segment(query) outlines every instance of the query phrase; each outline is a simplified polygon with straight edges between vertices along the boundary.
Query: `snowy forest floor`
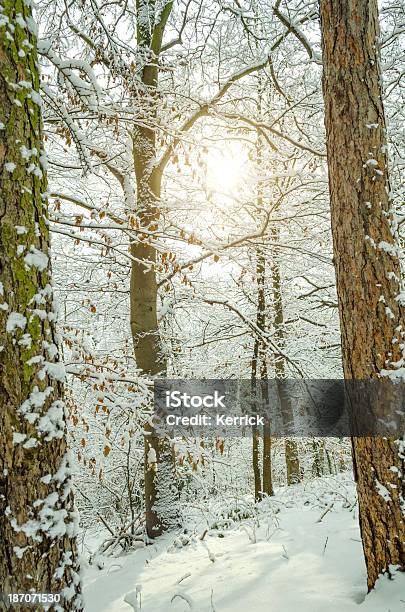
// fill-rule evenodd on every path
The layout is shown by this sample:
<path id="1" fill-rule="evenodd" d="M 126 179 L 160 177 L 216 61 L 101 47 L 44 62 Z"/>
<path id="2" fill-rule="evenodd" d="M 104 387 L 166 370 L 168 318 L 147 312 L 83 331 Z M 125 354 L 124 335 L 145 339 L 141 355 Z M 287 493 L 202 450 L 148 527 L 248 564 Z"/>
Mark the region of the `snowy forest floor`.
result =
<path id="1" fill-rule="evenodd" d="M 342 612 L 356 610 L 360 612 L 405 612 L 405 575 L 397 574 L 393 580 L 381 576 L 372 594 L 366 595 L 366 574 L 359 531 L 354 484 L 349 473 L 334 477 L 325 477 L 291 487 L 280 487 L 274 496 L 255 506 L 249 499 L 212 501 L 188 517 L 188 534 L 168 533 L 153 544 L 114 558 L 109 557 L 97 558 L 97 565 L 84 563 L 84 592 L 86 612 L 129 612 L 131 607 L 124 599 L 132 601 L 132 609 L 148 612 L 182 612 L 190 609 L 197 612 L 325 612 Z M 84 557 L 100 544 L 100 535 L 87 531 L 83 545 Z"/>

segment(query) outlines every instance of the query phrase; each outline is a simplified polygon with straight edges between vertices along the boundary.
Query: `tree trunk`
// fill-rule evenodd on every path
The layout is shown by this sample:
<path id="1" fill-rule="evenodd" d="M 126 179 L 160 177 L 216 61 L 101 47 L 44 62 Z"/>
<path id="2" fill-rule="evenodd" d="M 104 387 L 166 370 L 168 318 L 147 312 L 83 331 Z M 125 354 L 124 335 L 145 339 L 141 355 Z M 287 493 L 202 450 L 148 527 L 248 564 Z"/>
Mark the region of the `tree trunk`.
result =
<path id="1" fill-rule="evenodd" d="M 267 332 L 265 279 L 266 271 L 266 259 L 263 247 L 259 244 L 256 249 L 256 266 L 257 300 L 256 323 L 257 327 L 263 334 Z M 260 484 L 260 473 L 255 473 L 255 495 L 257 486 L 261 484 L 260 497 L 264 495 L 273 495 L 271 453 L 272 442 L 271 437 L 271 424 L 267 417 L 263 429 L 263 447 L 262 480 Z M 268 373 L 267 366 L 267 345 L 263 338 L 258 335 L 255 340 L 254 352 L 255 378 L 259 373 L 259 378 L 263 381 L 260 386 L 260 398 L 267 406 L 269 402 L 267 380 Z M 256 141 L 256 162 L 259 169 L 263 167 L 263 144 L 261 135 L 258 130 Z M 258 82 L 257 114 L 259 118 L 262 113 L 262 103 L 263 85 L 261 76 L 259 74 Z M 263 210 L 263 189 L 260 180 L 257 186 L 257 210 Z M 259 431 L 253 429 L 253 453 L 259 452 Z M 254 470 L 260 469 L 258 459 L 254 464 Z"/>
<path id="2" fill-rule="evenodd" d="M 161 175 L 156 169 L 156 136 L 155 129 L 147 126 L 135 126 L 133 137 L 133 151 L 137 190 L 137 214 L 139 225 L 145 232 L 131 247 L 132 262 L 130 288 L 130 313 L 131 327 L 136 363 L 143 373 L 150 376 L 166 375 L 166 360 L 161 351 L 160 338 L 157 314 L 158 290 L 156 274 L 157 254 L 148 234 L 156 231 L 159 220 L 159 203 L 161 187 Z M 145 437 L 145 504 L 147 533 L 150 538 L 156 537 L 172 524 L 178 515 L 178 493 L 176 483 L 173 451 L 171 442 L 156 435 L 154 430 L 149 424 L 144 429 L 149 432 Z M 157 118 L 158 59 L 165 25 L 172 6 L 171 2 L 166 4 L 156 25 L 155 3 L 148 0 L 137 0 L 137 44 L 142 56 L 143 65 L 142 74 L 142 96 L 145 106 L 145 114 L 149 122 Z"/>
<path id="3" fill-rule="evenodd" d="M 252 458 L 254 478 L 254 495 L 255 501 L 259 501 L 261 498 L 261 477 L 259 459 L 260 456 L 259 449 L 260 434 L 258 428 L 254 427 L 252 430 Z"/>
<path id="4" fill-rule="evenodd" d="M 324 475 L 324 470 L 325 448 L 325 441 L 322 439 L 314 439 L 312 443 L 313 451 L 313 457 L 312 472 L 314 476 L 320 477 Z"/>
<path id="5" fill-rule="evenodd" d="M 46 191 L 47 187 L 42 148 L 42 130 L 39 99 L 39 80 L 37 64 L 36 39 L 33 33 L 31 5 L 23 0 L 3 0 L 0 33 L 0 164 L 1 186 L 0 209 L 1 226 L 0 233 L 0 545 L 0 588 L 5 594 L 35 592 L 62 594 L 61 606 L 65 610 L 82 610 L 75 535 L 77 516 L 74 506 L 70 484 L 70 469 L 65 440 L 65 409 L 63 401 L 63 369 L 58 360 L 52 297 Z M 31 609 L 40 610 L 44 606 L 34 605 Z"/>
<path id="6" fill-rule="evenodd" d="M 277 253 L 273 252 L 271 267 L 272 279 L 274 319 L 275 339 L 278 348 L 283 349 L 285 344 L 284 325 L 284 315 L 281 288 L 281 276 Z M 277 381 L 277 387 L 283 423 L 286 426 L 294 421 L 294 416 L 291 399 L 283 382 L 285 378 L 285 358 L 278 354 L 275 358 L 275 374 Z M 293 439 L 285 439 L 285 454 L 287 477 L 288 486 L 300 482 L 301 478 L 297 441 Z M 279 239 L 279 233 L 276 228 L 272 228 L 271 235 L 273 243 L 277 243 Z"/>
<path id="7" fill-rule="evenodd" d="M 344 374 L 347 379 L 366 379 L 400 374 L 404 329 L 404 310 L 399 296 L 401 274 L 396 243 L 391 226 L 387 150 L 379 61 L 379 36 L 377 0 L 320 0 L 324 71 L 323 81 L 333 241 L 340 317 Z M 381 572 L 388 571 L 390 563 L 405 569 L 405 531 L 403 509 L 405 490 L 403 475 L 405 471 L 403 442 L 380 438 L 354 438 L 353 449 L 359 501 L 360 523 L 370 590 Z"/>
<path id="8" fill-rule="evenodd" d="M 257 426 L 252 426 L 252 462 L 254 478 L 254 495 L 255 501 L 259 501 L 261 498 L 262 485 L 261 484 L 260 459 L 260 433 Z M 251 365 L 251 382 L 252 398 L 255 398 L 258 392 L 256 379 L 257 379 L 258 354 L 259 348 L 259 338 L 255 338 L 253 355 Z"/>
<path id="9" fill-rule="evenodd" d="M 258 290 L 257 313 L 257 326 L 264 334 L 266 331 L 266 306 L 265 283 L 266 262 L 262 247 L 257 247 L 257 260 L 256 271 Z M 271 424 L 267 418 L 263 427 L 263 458 L 262 495 L 273 495 L 271 453 L 271 448 L 272 444 L 271 437 Z M 260 338 L 258 348 L 258 358 L 260 377 L 263 382 L 261 386 L 261 391 L 263 395 L 262 399 L 265 406 L 268 406 L 269 402 L 267 380 L 268 375 L 266 357 L 266 346 L 263 340 Z"/>
<path id="10" fill-rule="evenodd" d="M 271 432 L 271 428 L 270 423 L 266 423 L 263 427 L 263 478 L 262 495 L 274 495 L 272 480 L 271 448 L 272 448 Z M 268 403 L 265 399 L 264 402 Z"/>

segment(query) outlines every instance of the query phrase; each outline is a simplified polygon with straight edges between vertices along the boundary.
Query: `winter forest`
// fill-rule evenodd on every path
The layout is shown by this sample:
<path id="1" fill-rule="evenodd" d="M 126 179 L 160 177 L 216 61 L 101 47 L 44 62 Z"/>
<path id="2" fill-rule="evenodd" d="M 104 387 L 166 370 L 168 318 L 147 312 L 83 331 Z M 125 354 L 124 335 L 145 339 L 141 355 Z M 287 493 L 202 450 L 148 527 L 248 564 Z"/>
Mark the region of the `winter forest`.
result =
<path id="1" fill-rule="evenodd" d="M 0 610 L 70 610 L 90 612 L 296 612 L 404 612 L 405 604 L 405 430 L 393 424 L 390 432 L 361 434 L 277 435 L 273 419 L 241 428 L 236 435 L 190 427 L 163 432 L 156 417 L 154 388 L 166 381 L 242 381 L 269 405 L 269 387 L 289 424 L 299 421 L 299 410 L 286 382 L 314 380 L 376 382 L 377 401 L 366 386 L 350 395 L 354 419 L 369 423 L 363 409 L 372 399 L 380 412 L 403 415 L 404 404 L 398 391 L 405 380 L 404 195 L 404 146 L 405 2 L 397 0 L 149 0 L 0 0 Z"/>

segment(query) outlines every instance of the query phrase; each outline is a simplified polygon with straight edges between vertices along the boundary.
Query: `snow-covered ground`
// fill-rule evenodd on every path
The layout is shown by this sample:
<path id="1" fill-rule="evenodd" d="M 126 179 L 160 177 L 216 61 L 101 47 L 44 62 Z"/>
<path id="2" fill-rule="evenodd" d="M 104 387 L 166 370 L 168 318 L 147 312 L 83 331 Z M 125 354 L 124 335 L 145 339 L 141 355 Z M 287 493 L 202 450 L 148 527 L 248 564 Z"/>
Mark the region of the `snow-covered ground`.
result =
<path id="1" fill-rule="evenodd" d="M 342 612 L 356 610 L 360 612 L 405 612 L 405 575 L 396 573 L 393 579 L 381 577 L 372 593 L 366 596 L 366 576 L 358 525 L 354 487 L 348 475 L 337 478 L 325 478 L 277 491 L 276 496 L 263 502 L 258 510 L 247 500 L 214 502 L 208 510 L 196 516 L 188 534 L 167 534 L 154 544 L 115 558 L 105 557 L 97 560 L 102 569 L 87 564 L 84 568 L 84 594 L 87 612 L 129 612 L 133 609 L 148 612 L 183 612 L 191 609 L 198 612 Z M 90 548 L 94 547 L 95 541 L 89 536 L 85 543 Z M 246 517 L 237 521 L 239 513 Z"/>

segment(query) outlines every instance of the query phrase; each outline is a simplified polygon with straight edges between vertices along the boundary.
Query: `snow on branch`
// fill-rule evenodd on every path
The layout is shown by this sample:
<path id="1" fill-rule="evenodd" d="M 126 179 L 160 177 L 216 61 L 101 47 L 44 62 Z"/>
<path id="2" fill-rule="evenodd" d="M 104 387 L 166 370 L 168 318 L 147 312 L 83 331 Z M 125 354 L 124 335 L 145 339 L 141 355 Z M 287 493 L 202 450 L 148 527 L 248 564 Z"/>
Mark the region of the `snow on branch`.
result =
<path id="1" fill-rule="evenodd" d="M 102 91 L 92 68 L 85 60 L 73 59 L 63 60 L 55 54 L 51 47 L 52 43 L 49 39 L 43 39 L 38 41 L 38 50 L 39 54 L 47 58 L 57 69 L 59 73 L 58 80 L 60 85 L 65 85 L 70 84 L 82 103 L 90 110 L 96 112 L 99 108 L 99 103 L 102 97 Z M 87 81 L 76 73 L 81 73 L 87 77 Z"/>
<path id="2" fill-rule="evenodd" d="M 307 38 L 300 28 L 298 24 L 294 22 L 287 17 L 279 10 L 279 6 L 280 2 L 276 2 L 273 11 L 282 24 L 286 26 L 295 36 L 301 43 L 307 52 L 311 60 L 320 65 L 322 65 L 322 59 L 319 54 L 315 51 Z"/>
<path id="3" fill-rule="evenodd" d="M 46 97 L 49 105 L 52 109 L 68 127 L 74 141 L 76 145 L 80 160 L 83 165 L 84 171 L 91 172 L 92 168 L 92 164 L 86 144 L 86 139 L 84 133 L 77 126 L 71 117 L 65 105 L 60 100 L 56 98 L 50 87 L 43 83 L 41 85 L 42 90 Z"/>

